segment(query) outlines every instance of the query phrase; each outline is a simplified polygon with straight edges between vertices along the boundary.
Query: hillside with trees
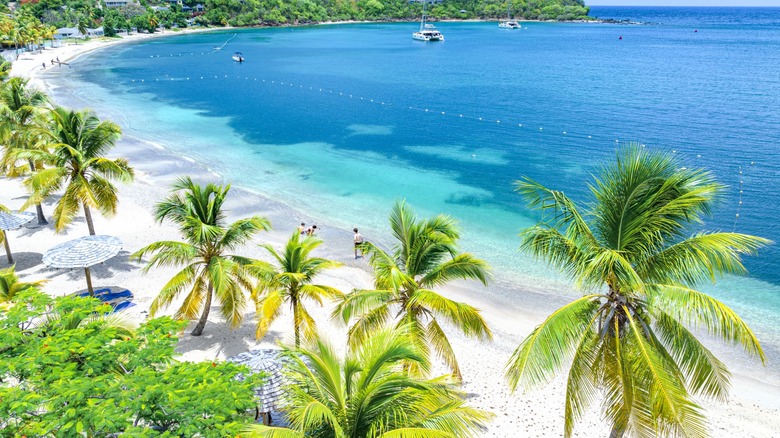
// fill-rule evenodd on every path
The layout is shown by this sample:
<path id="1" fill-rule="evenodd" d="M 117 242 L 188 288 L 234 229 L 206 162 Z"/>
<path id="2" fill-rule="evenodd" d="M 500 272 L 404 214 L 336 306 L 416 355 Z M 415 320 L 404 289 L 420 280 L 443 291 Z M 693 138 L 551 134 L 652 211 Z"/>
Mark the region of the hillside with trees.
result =
<path id="1" fill-rule="evenodd" d="M 418 19 L 422 13 L 422 0 L 177 0 L 138 0 L 134 2 L 75 0 L 33 0 L 14 5 L 13 18 L 4 14 L 0 37 L 4 47 L 18 47 L 51 36 L 51 31 L 41 36 L 33 35 L 28 31 L 30 18 L 36 18 L 49 29 L 72 27 L 82 29 L 103 27 L 107 37 L 131 29 L 152 32 L 160 28 L 186 27 L 191 25 L 214 26 L 271 26 L 305 24 L 332 21 L 402 21 Z M 494 20 L 510 16 L 515 19 L 552 20 L 562 21 L 588 19 L 589 9 L 582 0 L 446 0 L 442 1 L 434 0 L 426 10 L 430 19 L 475 19 Z M 8 3 L 3 3 L 0 8 L 9 13 Z"/>

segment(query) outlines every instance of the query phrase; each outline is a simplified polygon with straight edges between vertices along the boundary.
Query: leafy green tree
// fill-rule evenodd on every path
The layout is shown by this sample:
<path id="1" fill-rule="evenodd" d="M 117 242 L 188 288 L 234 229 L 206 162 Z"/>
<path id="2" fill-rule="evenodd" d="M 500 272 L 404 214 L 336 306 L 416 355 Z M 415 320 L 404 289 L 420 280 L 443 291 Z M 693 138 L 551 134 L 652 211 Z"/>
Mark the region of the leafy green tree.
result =
<path id="1" fill-rule="evenodd" d="M 74 219 L 80 206 L 83 210 L 90 235 L 95 235 L 91 208 L 95 208 L 105 216 L 113 216 L 116 212 L 118 201 L 116 187 L 111 183 L 111 179 L 126 183 L 132 181 L 135 174 L 125 158 L 109 159 L 104 156 L 113 148 L 120 137 L 122 131 L 114 122 L 100 121 L 91 110 L 78 111 L 70 111 L 63 108 L 57 108 L 51 111 L 51 123 L 38 131 L 48 144 L 50 150 L 38 150 L 22 151 L 19 156 L 32 158 L 46 163 L 52 167 L 39 170 L 25 182 L 32 190 L 33 194 L 25 205 L 40 202 L 54 192 L 64 188 L 64 192 L 54 211 L 55 230 L 60 232 Z"/>
<path id="2" fill-rule="evenodd" d="M 146 321 L 136 330 L 115 315 L 103 315 L 111 308 L 95 299 L 69 296 L 54 299 L 38 291 L 29 291 L 15 295 L 8 310 L 0 312 L 0 424 L 3 436 L 110 436 L 117 433 L 126 436 L 234 436 L 253 420 L 255 403 L 254 388 L 260 384 L 262 376 L 248 375 L 248 369 L 231 364 L 175 362 L 173 357 L 177 339 L 175 334 L 183 325 L 166 317 Z"/>
<path id="3" fill-rule="evenodd" d="M 563 369 L 568 369 L 564 424 L 564 436 L 572 436 L 574 424 L 593 401 L 603 394 L 602 406 L 605 418 L 611 423 L 613 438 L 629 434 L 640 436 L 705 436 L 707 432 L 705 416 L 693 396 L 722 400 L 726 398 L 730 377 L 728 370 L 696 337 L 688 326 L 705 329 L 710 335 L 740 346 L 749 354 L 766 361 L 758 339 L 737 314 L 721 302 L 693 288 L 724 273 L 745 274 L 739 255 L 752 253 L 769 242 L 762 238 L 730 232 L 690 232 L 711 209 L 722 188 L 709 172 L 681 167 L 669 153 L 651 152 L 635 144 L 620 151 L 614 164 L 603 167 L 590 187 L 593 198 L 585 211 L 560 191 L 549 189 L 527 178 L 518 183 L 518 190 L 534 208 L 555 213 L 550 222 L 543 222 L 522 232 L 522 248 L 561 269 L 588 293 L 554 312 L 522 342 L 508 362 L 506 375 L 512 389 L 546 382 Z"/>
<path id="4" fill-rule="evenodd" d="M 291 423 L 290 429 L 256 425 L 248 430 L 249 436 L 270 438 L 321 437 L 333 438 L 404 437 L 473 437 L 490 420 L 491 414 L 467 406 L 450 377 L 426 380 L 403 373 L 403 364 L 414 363 L 422 370 L 430 368 L 425 352 L 419 351 L 404 327 L 390 330 L 386 329 L 375 333 L 363 343 L 349 348 L 344 359 L 340 359 L 334 349 L 321 339 L 313 339 L 307 347 L 287 350 L 292 363 L 289 369 L 290 383 L 284 391 L 285 411 Z"/>
<path id="5" fill-rule="evenodd" d="M 48 97 L 42 91 L 28 87 L 29 79 L 15 77 L 0 86 L 0 119 L 2 123 L 0 129 L 0 137 L 4 139 L 3 153 L 0 159 L 0 171 L 9 176 L 18 176 L 30 172 L 34 172 L 40 168 L 41 164 L 30 158 L 26 160 L 25 166 L 18 166 L 18 152 L 25 150 L 33 150 L 42 147 L 42 143 L 36 139 L 32 128 L 37 117 L 40 117 L 42 111 L 49 103 Z M 44 215 L 41 204 L 37 201 L 36 206 L 38 225 L 44 225 L 48 223 Z"/>
<path id="6" fill-rule="evenodd" d="M 472 306 L 449 299 L 432 290 L 456 279 L 478 280 L 487 285 L 489 275 L 487 263 L 467 253 L 459 253 L 456 245 L 459 235 L 454 220 L 442 214 L 431 219 L 418 221 L 411 209 L 403 201 L 395 204 L 390 216 L 390 224 L 396 243 L 391 254 L 370 243 L 363 244 L 363 252 L 369 255 L 369 262 L 374 270 L 375 290 L 354 290 L 334 309 L 334 316 L 346 324 L 356 316 L 358 321 L 349 329 L 350 342 L 359 343 L 389 321 L 395 319 L 398 327 L 409 326 L 411 339 L 420 351 L 428 354 L 431 347 L 446 363 L 455 375 L 461 376 L 455 355 L 444 331 L 439 324 L 439 318 L 447 321 L 467 335 L 481 339 L 492 339 L 492 333 L 477 309 Z M 410 370 L 415 371 L 415 364 L 410 364 Z"/>
<path id="7" fill-rule="evenodd" d="M 257 305 L 257 313 L 258 321 L 256 335 L 258 339 L 264 336 L 273 322 L 280 315 L 283 304 L 288 304 L 293 312 L 295 346 L 300 347 L 301 331 L 306 339 L 312 338 L 316 333 L 316 324 L 304 305 L 303 300 L 310 300 L 322 305 L 324 298 L 343 298 L 343 294 L 335 288 L 324 285 L 312 284 L 316 276 L 323 270 L 340 266 L 339 263 L 322 258 L 309 256 L 323 241 L 312 236 L 301 238 L 301 234 L 297 231 L 292 234 L 281 254 L 270 245 L 266 244 L 262 245 L 273 258 L 276 266 L 264 263 L 255 263 L 254 270 L 259 279 L 257 287 L 252 293 Z"/>
<path id="8" fill-rule="evenodd" d="M 192 332 L 192 336 L 200 336 L 206 324 L 214 296 L 220 302 L 222 314 L 233 328 L 242 323 L 246 302 L 245 292 L 254 289 L 248 266 L 256 261 L 248 258 L 227 253 L 246 243 L 259 231 L 270 230 L 270 221 L 260 216 L 254 216 L 225 224 L 222 206 L 231 187 L 212 184 L 200 186 L 187 177 L 182 177 L 173 186 L 174 193 L 156 206 L 156 218 L 159 223 L 167 219 L 178 226 L 185 242 L 163 241 L 153 243 L 137 251 L 131 257 L 140 260 L 147 255 L 151 255 L 145 270 L 147 271 L 155 266 L 175 266 L 186 265 L 164 287 L 151 304 L 150 315 L 154 316 L 159 310 L 168 306 L 178 295 L 187 290 L 187 294 L 180 309 L 176 313 L 176 318 L 192 320 L 199 317 L 198 322 Z"/>

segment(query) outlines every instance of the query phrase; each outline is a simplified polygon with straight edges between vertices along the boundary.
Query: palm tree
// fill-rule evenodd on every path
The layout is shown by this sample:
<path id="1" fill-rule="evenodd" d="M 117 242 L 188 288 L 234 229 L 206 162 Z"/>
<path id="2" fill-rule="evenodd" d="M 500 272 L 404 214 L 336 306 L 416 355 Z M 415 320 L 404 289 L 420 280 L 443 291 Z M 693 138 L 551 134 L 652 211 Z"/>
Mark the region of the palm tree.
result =
<path id="1" fill-rule="evenodd" d="M 310 257 L 310 253 L 323 242 L 312 236 L 301 238 L 300 233 L 296 231 L 291 236 L 281 254 L 268 244 L 262 245 L 274 259 L 277 266 L 258 262 L 254 265 L 255 273 L 259 278 L 258 284 L 252 295 L 257 305 L 258 322 L 255 336 L 259 339 L 264 336 L 273 322 L 280 315 L 283 304 L 288 303 L 293 312 L 295 344 L 296 348 L 300 346 L 301 331 L 307 340 L 317 332 L 315 322 L 304 306 L 304 300 L 312 300 L 322 306 L 324 298 L 343 298 L 343 294 L 335 288 L 323 285 L 313 284 L 314 278 L 323 270 L 339 266 L 339 263 L 322 258 Z"/>
<path id="2" fill-rule="evenodd" d="M 30 282 L 25 282 L 19 281 L 19 279 L 15 272 L 15 267 L 12 266 L 6 269 L 0 270 L 0 303 L 10 301 L 17 295 L 23 292 L 34 290 L 38 290 L 40 286 L 46 282 L 45 280 Z"/>
<path id="3" fill-rule="evenodd" d="M 49 100 L 45 93 L 36 89 L 28 88 L 28 79 L 14 77 L 0 87 L 0 119 L 3 123 L 2 138 L 6 140 L 3 154 L 0 158 L 0 170 L 7 175 L 14 176 L 22 174 L 28 170 L 34 173 L 41 166 L 37 163 L 31 158 L 26 159 L 29 169 L 16 166 L 18 151 L 40 148 L 40 144 L 31 132 L 31 128 L 35 119 L 48 104 Z M 35 202 L 39 226 L 47 224 L 40 202 Z"/>
<path id="4" fill-rule="evenodd" d="M 118 203 L 117 190 L 110 180 L 114 179 L 125 183 L 133 180 L 134 172 L 125 158 L 109 159 L 104 156 L 116 143 L 122 134 L 119 126 L 109 121 L 100 121 L 91 110 L 78 111 L 70 111 L 63 108 L 57 108 L 51 111 L 51 127 L 39 131 L 48 143 L 51 150 L 38 150 L 22 151 L 17 155 L 40 160 L 54 167 L 40 170 L 26 181 L 34 193 L 25 205 L 43 200 L 53 192 L 64 187 L 64 192 L 54 211 L 55 230 L 60 232 L 73 220 L 78 211 L 79 207 L 83 208 L 90 235 L 95 235 L 91 208 L 95 208 L 105 216 L 115 215 Z"/>
<path id="5" fill-rule="evenodd" d="M 85 39 L 89 39 L 88 32 L 89 31 L 88 26 L 90 19 L 86 17 L 81 16 L 83 17 L 79 17 L 79 19 L 77 23 L 77 29 L 80 34 L 84 36 Z"/>
<path id="6" fill-rule="evenodd" d="M 569 368 L 565 407 L 564 436 L 571 436 L 574 425 L 593 400 L 603 393 L 602 406 L 605 418 L 612 424 L 612 438 L 632 434 L 639 436 L 705 436 L 707 422 L 693 396 L 722 400 L 727 396 L 730 375 L 725 366 L 685 326 L 705 328 L 709 334 L 740 346 L 763 362 L 766 358 L 753 332 L 732 310 L 717 300 L 694 289 L 699 282 L 715 279 L 720 273 L 745 274 L 739 255 L 750 254 L 770 242 L 754 236 L 724 232 L 701 232 L 690 235 L 690 231 L 711 208 L 716 197 L 723 189 L 707 171 L 682 168 L 671 155 L 632 145 L 619 152 L 615 164 L 603 167 L 591 186 L 593 200 L 584 212 L 560 191 L 549 189 L 527 178 L 518 183 L 518 190 L 534 209 L 555 212 L 552 222 L 544 222 L 521 232 L 523 249 L 561 269 L 588 293 L 554 312 L 522 342 L 508 362 L 506 375 L 512 391 L 519 385 L 528 387 L 548 381 L 558 372 Z"/>
<path id="7" fill-rule="evenodd" d="M 344 359 L 340 359 L 334 349 L 321 339 L 314 339 L 307 348 L 286 350 L 291 363 L 288 369 L 290 384 L 284 391 L 285 412 L 291 423 L 290 428 L 272 427 L 260 425 L 252 426 L 247 431 L 251 437 L 279 438 L 353 438 L 406 437 L 473 437 L 493 415 L 465 405 L 462 394 L 455 390 L 450 377 L 427 380 L 412 376 L 402 371 L 403 363 L 416 363 L 420 369 L 428 369 L 429 365 L 424 352 L 419 351 L 404 330 L 384 330 L 375 333 L 362 344 L 349 348 Z"/>
<path id="8" fill-rule="evenodd" d="M 193 337 L 201 335 L 208 319 L 213 296 L 220 302 L 222 314 L 233 328 L 241 323 L 246 302 L 244 292 L 252 290 L 252 281 L 248 267 L 254 260 L 226 253 L 248 242 L 256 232 L 271 229 L 268 220 L 259 216 L 253 216 L 225 225 L 222 207 L 230 187 L 211 184 L 200 186 L 187 177 L 183 177 L 172 187 L 176 192 L 156 206 L 156 218 L 159 223 L 167 219 L 178 225 L 186 242 L 170 241 L 154 242 L 130 256 L 139 260 L 147 254 L 152 255 L 145 269 L 147 271 L 155 266 L 175 266 L 186 265 L 163 288 L 150 306 L 150 316 L 154 316 L 159 310 L 166 307 L 183 291 L 188 290 L 181 307 L 176 314 L 177 318 L 193 320 L 200 314 L 199 320 L 192 332 Z"/>
<path id="9" fill-rule="evenodd" d="M 454 353 L 437 317 L 448 321 L 467 335 L 481 339 L 492 339 L 491 331 L 477 309 L 469 305 L 451 300 L 432 290 L 456 279 L 476 279 L 486 285 L 489 276 L 487 264 L 467 253 L 458 253 L 456 245 L 459 235 L 453 219 L 442 215 L 420 222 L 404 202 L 397 202 L 390 215 L 391 228 L 397 243 L 390 254 L 370 243 L 364 243 L 362 248 L 369 256 L 369 262 L 375 273 L 375 290 L 355 290 L 346 296 L 334 311 L 334 317 L 347 324 L 353 317 L 359 318 L 349 331 L 350 342 L 359 343 L 386 322 L 395 318 L 398 326 L 411 326 L 412 339 L 419 350 L 427 354 L 432 347 L 456 376 L 460 377 L 460 370 Z M 410 364 L 410 371 L 417 371 L 414 364 Z"/>
<path id="10" fill-rule="evenodd" d="M 12 68 L 12 63 L 8 61 L 7 61 L 3 58 L 0 62 L 0 83 L 5 82 L 8 78 L 10 74 L 10 72 Z"/>

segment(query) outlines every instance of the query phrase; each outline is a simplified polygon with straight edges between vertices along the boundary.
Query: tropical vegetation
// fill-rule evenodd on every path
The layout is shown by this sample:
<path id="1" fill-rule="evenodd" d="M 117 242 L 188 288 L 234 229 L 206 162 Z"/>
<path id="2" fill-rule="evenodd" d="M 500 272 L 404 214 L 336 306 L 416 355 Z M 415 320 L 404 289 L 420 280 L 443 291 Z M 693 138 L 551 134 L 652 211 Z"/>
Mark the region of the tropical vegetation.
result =
<path id="1" fill-rule="evenodd" d="M 603 414 L 612 427 L 611 436 L 706 436 L 707 423 L 697 398 L 725 400 L 731 377 L 725 365 L 696 337 L 700 331 L 740 347 L 763 363 L 766 357 L 754 333 L 734 311 L 716 299 L 696 289 L 702 282 L 715 280 L 721 274 L 745 274 L 741 255 L 752 254 L 769 242 L 762 238 L 732 232 L 698 231 L 704 215 L 710 213 L 723 188 L 708 171 L 682 166 L 671 154 L 649 150 L 636 144 L 619 151 L 615 162 L 604 166 L 589 186 L 593 197 L 583 208 L 563 193 L 526 178 L 518 182 L 517 189 L 532 207 L 546 214 L 546 220 L 521 232 L 522 249 L 560 269 L 586 291 L 585 295 L 558 309 L 524 339 L 507 364 L 506 376 L 512 389 L 533 386 L 550 381 L 559 372 L 567 372 L 563 436 L 573 436 L 575 424 L 592 403 L 601 397 Z"/>
<path id="2" fill-rule="evenodd" d="M 15 77 L 0 85 L 0 140 L 3 149 L 0 155 L 0 174 L 12 177 L 16 177 L 35 172 L 41 168 L 42 163 L 30 158 L 20 161 L 18 155 L 20 151 L 40 148 L 45 144 L 38 140 L 34 127 L 43 115 L 49 103 L 48 96 L 41 91 L 30 87 L 28 79 Z M 36 202 L 37 219 L 40 226 L 47 224 L 40 202 Z"/>
<path id="3" fill-rule="evenodd" d="M 174 348 L 178 341 L 176 335 L 183 323 L 166 318 L 148 320 L 135 329 L 115 315 L 105 315 L 111 308 L 95 299 L 69 296 L 54 299 L 34 289 L 14 295 L 7 310 L 0 311 L 0 428 L 3 436 L 205 436 L 235 436 L 254 420 L 256 403 L 254 388 L 262 383 L 263 375 L 251 375 L 246 368 L 228 363 L 204 363 L 178 362 L 174 360 Z"/>
<path id="4" fill-rule="evenodd" d="M 247 300 L 245 295 L 254 289 L 250 266 L 257 261 L 245 257 L 227 253 L 246 243 L 258 232 L 270 230 L 270 222 L 265 218 L 257 215 L 235 221 L 229 224 L 225 223 L 225 213 L 222 208 L 231 187 L 213 184 L 199 185 L 188 177 L 182 177 L 174 185 L 172 194 L 156 206 L 155 218 L 159 222 L 169 220 L 178 226 L 185 241 L 161 241 L 150 244 L 134 253 L 131 257 L 140 260 L 146 256 L 150 256 L 145 272 L 153 267 L 184 266 L 162 289 L 150 306 L 151 317 L 167 306 L 182 293 L 187 293 L 175 316 L 179 319 L 198 320 L 192 332 L 193 337 L 201 335 L 207 322 L 214 297 L 219 302 L 222 315 L 233 329 L 243 321 Z"/>
<path id="5" fill-rule="evenodd" d="M 287 242 L 282 254 L 268 244 L 261 245 L 273 258 L 274 264 L 255 262 L 252 270 L 259 280 L 252 296 L 256 303 L 258 322 L 255 336 L 259 339 L 265 335 L 271 325 L 281 313 L 283 305 L 288 304 L 293 313 L 295 348 L 300 346 L 301 334 L 306 339 L 312 339 L 316 333 L 316 323 L 304 305 L 304 301 L 313 301 L 321 306 L 324 299 L 342 298 L 343 294 L 337 289 L 329 286 L 313 283 L 316 276 L 324 270 L 340 266 L 337 262 L 317 257 L 312 257 L 310 253 L 321 244 L 321 240 L 313 236 L 304 236 L 296 230 Z"/>
<path id="6" fill-rule="evenodd" d="M 17 295 L 27 291 L 36 290 L 45 283 L 45 280 L 41 280 L 33 282 L 24 282 L 20 280 L 15 271 L 15 266 L 11 266 L 5 269 L 0 269 L 0 303 L 9 302 Z M 2 236 L 0 233 L 0 240 L 2 240 Z"/>
<path id="7" fill-rule="evenodd" d="M 16 150 L 16 156 L 41 162 L 49 166 L 39 170 L 25 181 L 32 194 L 24 207 L 40 202 L 58 190 L 65 189 L 57 203 L 53 215 L 55 230 L 61 232 L 74 218 L 82 208 L 90 235 L 95 235 L 92 213 L 93 207 L 105 216 L 114 216 L 118 206 L 117 190 L 111 180 L 116 180 L 127 183 L 133 180 L 134 172 L 125 158 L 110 159 L 105 156 L 115 145 L 121 135 L 120 127 L 111 121 L 101 121 L 91 110 L 75 111 L 59 107 L 50 111 L 48 120 L 36 131 L 46 146 L 27 150 Z"/>
<path id="8" fill-rule="evenodd" d="M 321 339 L 313 339 L 302 348 L 287 348 L 291 364 L 288 370 L 289 383 L 285 388 L 283 399 L 285 413 L 292 426 L 288 428 L 255 425 L 248 430 L 249 436 L 272 438 L 317 437 L 329 438 L 410 437 L 473 437 L 480 431 L 492 416 L 488 413 L 466 405 L 451 376 L 427 380 L 402 371 L 406 364 L 413 363 L 420 369 L 428 371 L 430 365 L 424 352 L 417 348 L 406 328 L 397 329 L 379 330 L 360 344 L 351 346 L 342 360 L 328 343 Z"/>
<path id="9" fill-rule="evenodd" d="M 53 40 L 57 28 L 44 22 L 37 17 L 30 8 L 23 5 L 16 13 L 12 14 L 0 10 L 0 44 L 4 47 L 13 47 L 16 51 L 17 57 L 20 49 L 32 50 L 43 45 L 45 40 Z"/>
<path id="10" fill-rule="evenodd" d="M 459 252 L 457 245 L 459 234 L 454 219 L 442 215 L 419 221 L 406 202 L 396 202 L 389 217 L 393 236 L 396 242 L 391 251 L 387 252 L 374 244 L 367 242 L 362 245 L 363 252 L 369 256 L 369 265 L 373 268 L 375 279 L 374 289 L 353 291 L 344 297 L 333 312 L 333 317 L 345 323 L 356 320 L 349 330 L 350 342 L 354 345 L 361 343 L 388 322 L 395 321 L 396 327 L 409 327 L 409 340 L 426 356 L 433 350 L 447 365 L 457 377 L 461 376 L 455 354 L 440 321 L 445 321 L 468 336 L 484 340 L 492 339 L 491 331 L 477 309 L 470 305 L 452 300 L 433 290 L 455 280 L 477 280 L 486 285 L 489 277 L 489 269 L 486 263 L 470 254 Z M 411 362 L 408 370 L 416 373 L 425 371 L 417 368 L 418 363 Z"/>
<path id="11" fill-rule="evenodd" d="M 154 32 L 159 28 L 182 28 L 194 23 L 206 26 L 245 26 L 299 24 L 346 20 L 389 21 L 418 20 L 422 12 L 422 0 L 362 0 L 352 1 L 306 0 L 294 2 L 276 0 L 185 0 L 178 4 L 154 0 L 144 0 L 119 7 L 108 7 L 104 4 L 71 0 L 40 0 L 33 2 L 22 2 L 13 15 L 0 17 L 0 40 L 4 45 L 31 50 L 41 47 L 44 41 L 53 38 L 57 28 L 68 27 L 84 30 L 102 26 L 106 37 L 116 36 L 120 32 L 135 29 L 139 31 Z M 495 2 L 486 0 L 449 0 L 442 2 L 429 1 L 427 15 L 432 19 L 500 19 L 508 16 L 517 19 L 560 20 L 588 19 L 589 9 L 582 0 L 511 0 Z"/>

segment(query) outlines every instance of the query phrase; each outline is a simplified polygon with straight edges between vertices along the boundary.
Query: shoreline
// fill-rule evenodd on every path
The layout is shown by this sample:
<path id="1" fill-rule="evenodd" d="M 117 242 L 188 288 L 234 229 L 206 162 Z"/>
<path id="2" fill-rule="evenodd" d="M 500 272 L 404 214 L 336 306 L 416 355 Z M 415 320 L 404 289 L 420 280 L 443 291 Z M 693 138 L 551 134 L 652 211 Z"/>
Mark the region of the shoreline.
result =
<path id="1" fill-rule="evenodd" d="M 560 378 L 542 389 L 524 394 L 508 395 L 501 368 L 520 339 L 553 308 L 566 301 L 566 296 L 529 290 L 527 285 L 498 283 L 490 288 L 510 287 L 514 294 L 535 303 L 522 309 L 516 302 L 509 306 L 491 296 L 486 300 L 481 288 L 458 284 L 445 290 L 449 296 L 482 307 L 496 338 L 493 344 L 481 344 L 476 349 L 473 341 L 454 334 L 451 339 L 463 368 L 465 392 L 470 393 L 470 402 L 476 406 L 493 411 L 497 416 L 485 436 L 509 436 L 519 428 L 531 436 L 559 435 L 562 427 L 564 382 Z M 136 158 L 130 162 L 139 171 L 135 184 L 120 187 L 120 208 L 118 217 L 109 222 L 102 217 L 95 221 L 98 231 L 119 231 L 129 253 L 141 246 L 162 238 L 178 239 L 176 230 L 168 224 L 156 225 L 152 219 L 151 210 L 155 201 L 159 200 L 177 175 L 189 173 L 197 180 L 225 181 L 203 164 L 144 140 L 130 137 L 122 140 L 112 154 Z M 716 434 L 737 433 L 741 436 L 772 436 L 771 432 L 780 430 L 779 412 L 780 404 L 777 393 L 762 383 L 736 375 L 730 404 L 703 404 Z M 289 339 L 289 320 L 283 317 L 273 327 L 268 337 L 260 342 L 254 342 L 252 314 L 250 307 L 247 320 L 236 332 L 230 332 L 217 322 L 217 312 L 213 312 L 203 337 L 182 336 L 179 351 L 185 352 L 184 359 L 223 358 L 247 349 L 273 347 L 276 341 Z M 259 193 L 236 186 L 228 197 L 229 220 L 257 213 L 272 217 L 275 232 L 258 235 L 258 239 L 278 246 L 301 219 L 310 224 L 311 218 L 291 217 L 295 210 L 264 197 Z M 323 275 L 323 280 L 344 290 L 370 285 L 370 276 L 363 261 L 351 261 L 351 248 L 332 244 L 352 240 L 350 231 L 326 227 L 322 256 L 346 262 L 347 267 Z M 95 274 L 102 281 L 117 281 L 137 293 L 138 303 L 132 315 L 140 319 L 155 293 L 171 273 L 160 269 L 142 276 L 138 265 L 123 261 L 120 269 L 113 268 L 118 258 L 109 262 Z M 54 54 L 66 62 L 103 48 L 145 39 L 184 34 L 187 30 L 119 39 L 115 41 L 91 41 L 84 45 L 64 46 L 72 50 L 56 53 L 60 48 L 48 49 L 40 55 L 25 54 L 27 64 L 14 65 L 12 76 L 29 64 L 26 74 L 34 84 L 56 94 L 56 77 L 41 78 L 40 63 Z M 38 266 L 27 266 L 19 271 L 25 278 L 34 279 L 39 273 L 52 279 L 46 291 L 68 291 L 83 287 L 83 278 L 77 273 L 66 274 Z M 19 250 L 35 249 L 41 253 L 52 244 L 50 233 L 24 230 L 10 233 L 12 248 Z M 586 436 L 603 436 L 608 433 L 596 410 L 592 410 L 575 431 Z M 23 191 L 18 182 L 2 178 L 0 182 L 0 202 L 16 206 Z M 338 345 L 345 329 L 328 325 L 327 308 L 314 314 L 324 332 Z M 84 234 L 83 224 L 78 222 L 68 228 L 70 237 Z M 254 245 L 245 252 L 250 257 L 261 257 L 260 251 Z M 209 28 L 190 32 L 224 30 L 231 28 Z M 494 363 L 483 363 L 484 357 L 495 357 Z M 57 241 L 68 240 L 68 236 L 54 236 Z M 45 210 L 49 215 L 53 208 L 49 202 Z M 164 314 L 173 313 L 174 304 Z M 481 382 L 478 376 L 490 376 Z M 35 256 L 28 256 L 28 265 Z M 767 413 L 773 423 L 768 424 Z"/>

